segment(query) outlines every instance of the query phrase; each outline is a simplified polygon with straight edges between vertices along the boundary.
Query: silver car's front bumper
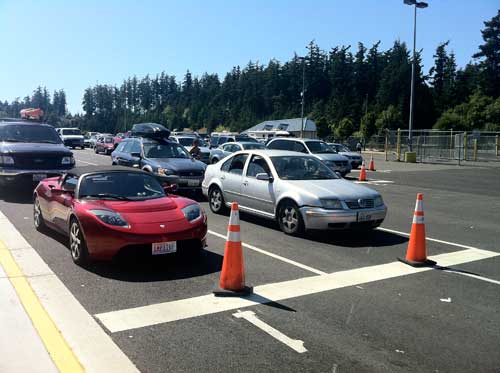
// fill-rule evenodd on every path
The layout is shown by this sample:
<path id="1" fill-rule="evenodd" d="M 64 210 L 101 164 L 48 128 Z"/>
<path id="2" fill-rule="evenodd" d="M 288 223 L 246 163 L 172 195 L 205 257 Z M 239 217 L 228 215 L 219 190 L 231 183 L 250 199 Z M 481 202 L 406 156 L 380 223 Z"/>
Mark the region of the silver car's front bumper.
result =
<path id="1" fill-rule="evenodd" d="M 345 229 L 359 225 L 375 226 L 380 225 L 385 218 L 387 213 L 387 208 L 384 204 L 383 206 L 371 209 L 349 210 L 329 210 L 318 207 L 304 207 L 300 208 L 306 229 L 318 230 L 335 229 Z"/>

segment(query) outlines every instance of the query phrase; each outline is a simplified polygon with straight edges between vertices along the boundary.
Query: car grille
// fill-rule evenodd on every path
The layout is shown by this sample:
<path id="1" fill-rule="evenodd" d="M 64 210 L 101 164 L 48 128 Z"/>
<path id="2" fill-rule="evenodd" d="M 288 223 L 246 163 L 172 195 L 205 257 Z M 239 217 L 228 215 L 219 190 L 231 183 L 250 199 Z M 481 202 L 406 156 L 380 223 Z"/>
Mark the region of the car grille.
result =
<path id="1" fill-rule="evenodd" d="M 349 209 L 356 209 L 373 208 L 374 206 L 374 200 L 372 199 L 362 199 L 358 200 L 354 200 L 346 201 L 345 202 Z"/>
<path id="2" fill-rule="evenodd" d="M 203 176 L 204 172 L 200 170 L 194 170 L 192 171 L 179 171 L 178 174 L 179 176 L 184 177 L 199 177 Z"/>
<path id="3" fill-rule="evenodd" d="M 56 169 L 61 168 L 61 156 L 57 155 L 45 155 L 23 154 L 17 154 L 13 156 L 14 158 L 14 163 L 16 168 L 23 169 Z"/>
<path id="4" fill-rule="evenodd" d="M 334 161 L 334 164 L 337 166 L 342 167 L 346 167 L 348 163 L 347 161 Z"/>

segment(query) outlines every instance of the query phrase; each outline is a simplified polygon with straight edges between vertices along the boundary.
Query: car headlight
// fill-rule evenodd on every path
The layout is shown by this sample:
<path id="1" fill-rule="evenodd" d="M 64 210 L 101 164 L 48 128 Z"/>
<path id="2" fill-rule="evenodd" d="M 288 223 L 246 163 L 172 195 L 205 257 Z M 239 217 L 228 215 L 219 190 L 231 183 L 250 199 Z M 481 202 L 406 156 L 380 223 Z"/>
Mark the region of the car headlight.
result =
<path id="1" fill-rule="evenodd" d="M 196 204 L 191 204 L 181 209 L 186 219 L 190 222 L 191 222 L 199 218 L 202 214 L 202 212 L 200 206 Z"/>
<path id="2" fill-rule="evenodd" d="M 343 209 L 343 207 L 341 201 L 337 199 L 322 199 L 321 201 L 323 208 L 328 209 Z"/>
<path id="3" fill-rule="evenodd" d="M 66 156 L 62 158 L 61 163 L 63 165 L 70 165 L 75 164 L 75 160 L 74 160 L 73 156 Z"/>
<path id="4" fill-rule="evenodd" d="M 121 215 L 116 212 L 108 210 L 94 209 L 89 211 L 95 215 L 98 219 L 105 223 L 109 225 L 122 227 L 126 228 L 130 227 L 127 221 L 124 220 Z"/>
<path id="5" fill-rule="evenodd" d="M 175 172 L 171 170 L 165 168 L 159 167 L 158 166 L 157 173 L 160 175 L 166 176 L 169 175 L 175 175 Z"/>
<path id="6" fill-rule="evenodd" d="M 383 205 L 384 204 L 383 200 L 381 196 L 378 196 L 374 198 L 374 205 L 375 207 L 379 207 Z"/>
<path id="7" fill-rule="evenodd" d="M 2 157 L 0 154 L 0 164 L 9 165 L 14 165 L 14 161 L 13 157 L 4 155 Z"/>

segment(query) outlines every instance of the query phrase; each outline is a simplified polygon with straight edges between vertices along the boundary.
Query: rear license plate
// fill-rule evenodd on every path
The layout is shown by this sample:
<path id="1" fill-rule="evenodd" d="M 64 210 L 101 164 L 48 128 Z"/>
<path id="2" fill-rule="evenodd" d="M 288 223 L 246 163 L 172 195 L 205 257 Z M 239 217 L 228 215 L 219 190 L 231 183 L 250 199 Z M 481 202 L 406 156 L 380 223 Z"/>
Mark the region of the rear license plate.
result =
<path id="1" fill-rule="evenodd" d="M 190 186 L 198 186 L 200 185 L 200 181 L 197 179 L 193 180 L 189 179 L 187 181 L 187 185 Z"/>
<path id="2" fill-rule="evenodd" d="M 32 177 L 33 181 L 39 181 L 43 180 L 47 178 L 47 174 L 33 174 Z"/>
<path id="3" fill-rule="evenodd" d="M 171 253 L 175 253 L 177 250 L 177 244 L 176 240 L 171 242 L 167 242 L 153 243 L 152 246 L 152 255 L 159 255 Z"/>
<path id="4" fill-rule="evenodd" d="M 372 212 L 358 212 L 358 222 L 361 222 L 374 220 L 374 213 Z"/>

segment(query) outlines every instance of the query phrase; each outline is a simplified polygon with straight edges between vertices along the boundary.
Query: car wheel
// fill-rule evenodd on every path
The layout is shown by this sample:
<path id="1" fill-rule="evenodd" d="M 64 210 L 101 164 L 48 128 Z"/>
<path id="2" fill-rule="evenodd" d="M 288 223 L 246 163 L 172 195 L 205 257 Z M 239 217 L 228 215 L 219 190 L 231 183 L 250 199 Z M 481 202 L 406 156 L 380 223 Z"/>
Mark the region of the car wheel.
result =
<path id="1" fill-rule="evenodd" d="M 88 263 L 88 252 L 83 233 L 79 224 L 76 218 L 72 218 L 70 223 L 69 242 L 71 254 L 74 263 L 78 265 L 83 266 Z"/>
<path id="2" fill-rule="evenodd" d="M 46 230 L 46 226 L 45 221 L 43 217 L 38 197 L 35 197 L 34 204 L 33 213 L 34 225 L 36 229 L 37 230 L 41 232 Z"/>
<path id="3" fill-rule="evenodd" d="M 96 146 L 94 149 L 95 154 L 98 154 L 99 152 Z"/>
<path id="4" fill-rule="evenodd" d="M 290 201 L 286 201 L 280 205 L 278 212 L 278 221 L 280 228 L 285 234 L 292 235 L 299 235 L 303 233 L 304 229 L 304 225 L 303 221 L 302 216 L 298 207 L 294 202 Z"/>
<path id="5" fill-rule="evenodd" d="M 223 214 L 227 212 L 227 207 L 226 207 L 222 192 L 219 187 L 215 186 L 214 186 L 210 188 L 209 195 L 209 203 L 211 211 L 217 214 Z"/>

